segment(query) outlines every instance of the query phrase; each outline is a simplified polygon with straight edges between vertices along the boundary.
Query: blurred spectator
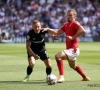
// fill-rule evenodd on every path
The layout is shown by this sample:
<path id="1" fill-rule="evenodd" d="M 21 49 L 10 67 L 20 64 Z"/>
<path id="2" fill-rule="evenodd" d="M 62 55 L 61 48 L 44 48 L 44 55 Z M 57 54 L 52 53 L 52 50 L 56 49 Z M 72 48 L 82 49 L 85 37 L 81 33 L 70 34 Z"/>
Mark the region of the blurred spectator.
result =
<path id="1" fill-rule="evenodd" d="M 90 37 L 96 35 L 100 36 L 100 0 L 1 0 L 0 5 L 0 25 L 1 23 L 0 31 L 3 32 L 3 29 L 6 28 L 6 32 L 11 36 L 8 38 L 12 37 L 16 37 L 20 36 L 21 37 L 25 37 L 26 33 L 31 29 L 31 23 L 32 23 L 34 19 L 39 19 L 41 22 L 43 26 L 53 28 L 58 28 L 62 26 L 66 21 L 66 14 L 67 10 L 71 8 L 75 8 L 77 10 L 78 14 L 77 19 L 84 27 L 86 31 L 85 37 Z"/>
<path id="2" fill-rule="evenodd" d="M 9 32 L 8 34 L 7 30 L 5 26 L 2 30 L 1 35 L 2 40 L 9 40 L 10 39 L 9 36 Z"/>
<path id="3" fill-rule="evenodd" d="M 85 26 L 84 24 L 84 28 L 86 32 L 85 35 L 85 37 L 91 37 L 92 35 L 91 29 L 89 25 L 88 27 L 87 23 Z"/>
<path id="4" fill-rule="evenodd" d="M 97 36 L 100 36 L 100 25 L 99 23 L 96 29 L 97 33 Z"/>
<path id="5" fill-rule="evenodd" d="M 0 28 L 0 43 L 2 39 L 2 33 Z"/>

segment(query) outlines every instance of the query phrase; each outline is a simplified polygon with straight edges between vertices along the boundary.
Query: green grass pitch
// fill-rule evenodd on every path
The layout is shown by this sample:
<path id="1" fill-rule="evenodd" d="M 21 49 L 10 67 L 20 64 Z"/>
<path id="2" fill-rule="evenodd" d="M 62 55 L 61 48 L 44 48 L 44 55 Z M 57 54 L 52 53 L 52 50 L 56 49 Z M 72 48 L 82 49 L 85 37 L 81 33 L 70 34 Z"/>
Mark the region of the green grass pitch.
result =
<path id="1" fill-rule="evenodd" d="M 65 70 L 65 80 L 67 80 L 63 83 L 58 83 L 54 85 L 47 85 L 46 82 L 45 66 L 43 62 L 41 60 L 37 60 L 32 75 L 31 74 L 30 79 L 28 82 L 24 83 L 22 81 L 26 74 L 26 68 L 28 64 L 27 59 L 25 44 L 0 44 L 0 90 L 100 90 L 100 43 L 90 43 L 86 42 L 84 43 L 80 42 L 79 45 L 81 51 L 80 55 L 77 59 L 77 64 L 78 64 L 82 67 L 84 71 L 91 79 L 91 81 L 87 82 L 82 82 L 81 79 L 82 79 L 80 75 L 69 67 L 66 59 L 64 62 Z M 46 43 L 46 47 L 52 62 L 53 71 L 52 73 L 56 75 L 58 78 L 58 71 L 55 59 L 54 58 L 54 57 L 56 53 L 65 49 L 65 43 Z"/>

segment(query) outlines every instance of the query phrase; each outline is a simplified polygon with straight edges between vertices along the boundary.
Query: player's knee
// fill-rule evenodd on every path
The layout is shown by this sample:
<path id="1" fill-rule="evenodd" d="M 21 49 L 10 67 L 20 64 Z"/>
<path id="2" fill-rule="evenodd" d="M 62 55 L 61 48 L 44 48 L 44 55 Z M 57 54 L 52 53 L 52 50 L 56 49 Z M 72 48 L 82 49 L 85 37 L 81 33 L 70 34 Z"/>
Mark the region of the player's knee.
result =
<path id="1" fill-rule="evenodd" d="M 32 69 L 34 67 L 35 63 L 34 61 L 34 63 L 30 62 L 29 61 L 29 65 Z"/>
<path id="2" fill-rule="evenodd" d="M 35 60 L 33 58 L 29 58 L 28 61 L 30 67 L 33 68 L 35 64 Z"/>
<path id="3" fill-rule="evenodd" d="M 51 60 L 49 59 L 47 60 L 43 60 L 44 63 L 47 68 L 51 68 L 52 67 L 51 62 Z"/>
<path id="4" fill-rule="evenodd" d="M 55 57 L 56 60 L 59 60 L 61 58 L 59 54 L 56 54 Z"/>
<path id="5" fill-rule="evenodd" d="M 57 60 L 57 55 L 55 55 L 55 59 Z"/>
<path id="6" fill-rule="evenodd" d="M 46 66 L 47 68 L 51 68 L 51 66 L 52 68 L 51 63 L 47 63 Z"/>
<path id="7" fill-rule="evenodd" d="M 48 65 L 47 68 L 52 68 L 52 66 L 50 65 Z"/>
<path id="8" fill-rule="evenodd" d="M 75 69 L 75 66 L 74 65 L 70 65 L 69 63 L 70 68 Z"/>
<path id="9" fill-rule="evenodd" d="M 34 66 L 33 64 L 29 64 L 29 65 L 32 69 Z"/>

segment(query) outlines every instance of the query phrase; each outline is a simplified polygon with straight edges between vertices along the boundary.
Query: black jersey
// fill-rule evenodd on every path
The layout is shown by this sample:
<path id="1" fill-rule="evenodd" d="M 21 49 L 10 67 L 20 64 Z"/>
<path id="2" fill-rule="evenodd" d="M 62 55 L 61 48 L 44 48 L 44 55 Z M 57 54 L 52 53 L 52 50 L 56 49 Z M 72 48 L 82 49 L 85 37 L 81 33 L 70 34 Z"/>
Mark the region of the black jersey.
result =
<path id="1" fill-rule="evenodd" d="M 45 51 L 45 35 L 47 32 L 48 31 L 42 32 L 42 31 L 41 29 L 40 33 L 36 34 L 33 29 L 29 31 L 26 36 L 26 41 L 31 41 L 31 47 L 30 45 L 31 49 L 35 52 L 38 52 Z"/>

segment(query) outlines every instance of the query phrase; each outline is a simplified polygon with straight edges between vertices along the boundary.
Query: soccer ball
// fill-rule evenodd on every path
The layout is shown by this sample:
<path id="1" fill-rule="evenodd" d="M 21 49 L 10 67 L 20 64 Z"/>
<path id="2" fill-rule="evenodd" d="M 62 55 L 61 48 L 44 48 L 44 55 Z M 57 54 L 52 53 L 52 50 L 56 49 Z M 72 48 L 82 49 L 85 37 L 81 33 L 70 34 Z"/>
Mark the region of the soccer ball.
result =
<path id="1" fill-rule="evenodd" d="M 57 83 L 57 77 L 53 74 L 51 74 L 47 76 L 46 81 L 48 85 L 53 85 Z"/>

